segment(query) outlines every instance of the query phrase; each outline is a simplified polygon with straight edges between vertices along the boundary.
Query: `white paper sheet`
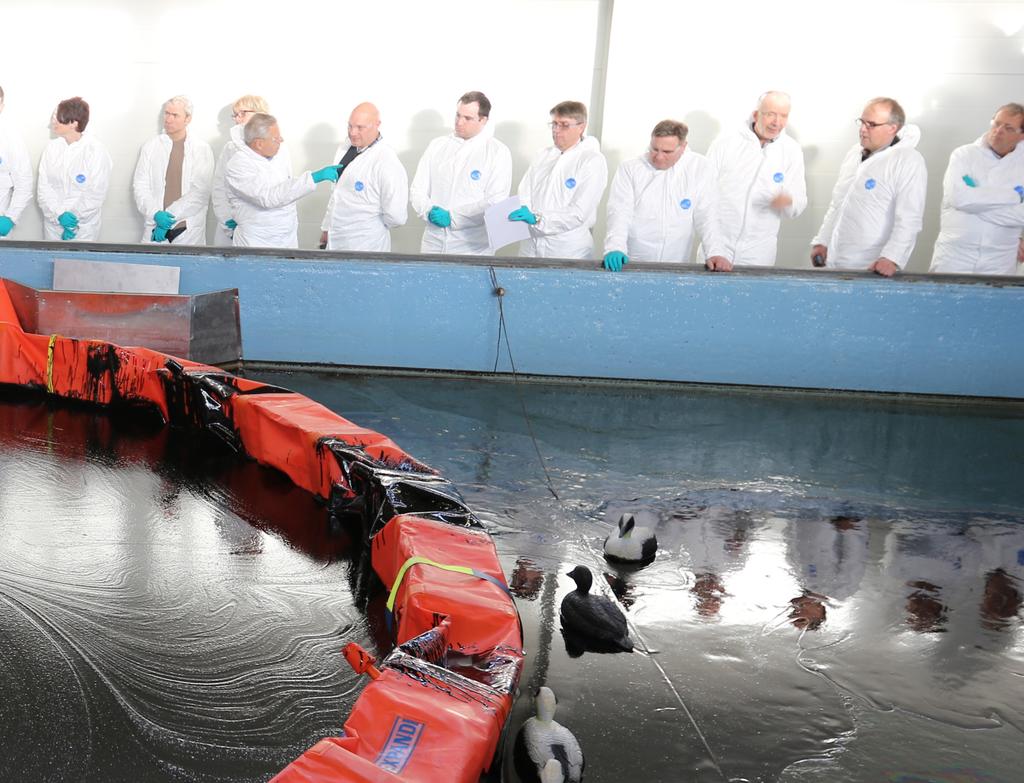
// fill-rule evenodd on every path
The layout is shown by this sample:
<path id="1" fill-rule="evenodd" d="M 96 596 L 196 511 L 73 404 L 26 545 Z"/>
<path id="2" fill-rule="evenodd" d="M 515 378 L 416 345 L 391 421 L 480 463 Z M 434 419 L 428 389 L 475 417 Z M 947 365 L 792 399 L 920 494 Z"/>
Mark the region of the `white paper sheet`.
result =
<path id="1" fill-rule="evenodd" d="M 508 215 L 521 206 L 519 195 L 514 195 L 490 207 L 485 211 L 484 218 L 491 252 L 494 252 L 511 243 L 521 241 L 529 238 L 529 226 L 523 221 L 508 221 Z"/>

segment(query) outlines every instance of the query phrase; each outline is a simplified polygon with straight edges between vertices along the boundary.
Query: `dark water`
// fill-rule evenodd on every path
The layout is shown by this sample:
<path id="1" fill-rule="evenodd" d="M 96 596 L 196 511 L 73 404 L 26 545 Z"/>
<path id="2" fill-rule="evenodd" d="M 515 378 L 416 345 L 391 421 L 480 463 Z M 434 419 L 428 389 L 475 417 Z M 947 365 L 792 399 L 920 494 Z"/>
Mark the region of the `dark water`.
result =
<path id="1" fill-rule="evenodd" d="M 490 526 L 522 612 L 528 652 L 523 691 L 546 682 L 559 695 L 558 719 L 574 731 L 587 754 L 587 781 L 1018 781 L 1024 725 L 1024 583 L 1024 416 L 1019 409 L 953 407 L 806 396 L 543 386 L 396 378 L 357 379 L 263 373 L 260 377 L 307 394 L 365 426 L 378 429 L 452 479 Z M 327 535 L 317 505 L 270 471 L 183 444 L 157 427 L 25 402 L 0 407 L 0 780 L 265 780 L 319 737 L 338 732 L 360 686 L 337 652 L 346 640 L 381 647 L 377 610 L 352 596 L 361 579 L 350 540 Z M 568 656 L 559 630 L 556 609 L 574 563 L 589 565 L 626 608 L 645 654 Z M 655 564 L 638 571 L 609 568 L 600 557 L 600 542 L 624 509 L 656 527 L 661 547 Z M 552 495 L 522 414 L 524 402 L 557 499 Z M 519 700 L 514 722 L 528 715 L 528 699 Z"/>

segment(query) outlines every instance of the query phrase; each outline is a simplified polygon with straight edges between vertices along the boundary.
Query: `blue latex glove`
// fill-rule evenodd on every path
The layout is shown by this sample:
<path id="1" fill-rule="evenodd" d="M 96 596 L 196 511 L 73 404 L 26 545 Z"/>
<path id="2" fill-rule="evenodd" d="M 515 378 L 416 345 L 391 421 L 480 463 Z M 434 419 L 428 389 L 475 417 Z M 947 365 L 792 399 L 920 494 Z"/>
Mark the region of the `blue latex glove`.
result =
<path id="1" fill-rule="evenodd" d="M 1 215 L 0 218 L 0 236 L 7 236 L 14 226 L 14 221 L 5 215 Z"/>
<path id="2" fill-rule="evenodd" d="M 508 220 L 513 221 L 520 221 L 528 223 L 530 225 L 535 225 L 537 222 L 537 218 L 535 214 L 531 212 L 529 208 L 525 207 L 520 207 L 508 215 Z"/>
<path id="3" fill-rule="evenodd" d="M 66 211 L 58 216 L 58 222 L 64 229 L 72 229 L 77 228 L 79 221 L 76 215 L 68 211 Z"/>
<path id="4" fill-rule="evenodd" d="M 61 238 L 63 240 L 71 240 L 75 239 L 77 233 L 75 229 L 69 228 L 65 228 L 62 233 Z"/>
<path id="5" fill-rule="evenodd" d="M 609 270 L 617 272 L 621 270 L 624 265 L 628 263 L 628 256 L 619 251 L 611 251 L 604 256 L 604 267 Z"/>
<path id="6" fill-rule="evenodd" d="M 153 216 L 157 228 L 165 230 L 172 229 L 176 221 L 175 216 L 167 211 L 163 210 L 156 211 Z"/>
<path id="7" fill-rule="evenodd" d="M 1018 184 L 1014 189 L 1020 198 L 1022 203 L 1024 203 L 1024 186 Z"/>
<path id="8" fill-rule="evenodd" d="M 325 181 L 337 182 L 339 178 L 339 167 L 335 165 L 331 165 L 310 173 L 315 184 Z"/>
<path id="9" fill-rule="evenodd" d="M 153 230 L 151 235 L 152 241 L 157 242 L 162 242 L 166 240 L 167 234 L 167 229 L 158 227 Z"/>
<path id="10" fill-rule="evenodd" d="M 233 219 L 228 219 L 224 224 L 229 230 L 234 231 L 237 227 L 237 222 Z"/>
<path id="11" fill-rule="evenodd" d="M 451 215 L 449 211 L 437 206 L 433 206 L 428 214 L 428 218 L 429 222 L 443 228 L 448 228 L 451 224 Z"/>
<path id="12" fill-rule="evenodd" d="M 976 181 L 969 175 L 964 175 L 962 178 L 963 181 L 967 186 L 972 188 L 977 187 Z"/>

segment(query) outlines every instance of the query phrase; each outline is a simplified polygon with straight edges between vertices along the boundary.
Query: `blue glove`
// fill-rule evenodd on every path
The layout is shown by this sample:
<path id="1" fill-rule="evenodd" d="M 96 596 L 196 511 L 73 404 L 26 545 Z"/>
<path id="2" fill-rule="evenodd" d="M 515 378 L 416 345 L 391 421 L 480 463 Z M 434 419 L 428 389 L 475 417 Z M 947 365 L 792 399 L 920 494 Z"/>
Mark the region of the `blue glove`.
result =
<path id="1" fill-rule="evenodd" d="M 75 229 L 69 228 L 65 228 L 62 233 L 61 238 L 63 240 L 71 240 L 75 239 L 77 233 Z"/>
<path id="2" fill-rule="evenodd" d="M 1014 189 L 1020 198 L 1022 203 L 1024 203 L 1024 186 L 1018 184 Z"/>
<path id="3" fill-rule="evenodd" d="M 153 217 L 157 228 L 165 230 L 165 231 L 170 229 L 174 226 L 176 219 L 174 215 L 164 210 L 156 211 Z"/>
<path id="4" fill-rule="evenodd" d="M 66 211 L 58 216 L 58 222 L 64 229 L 75 229 L 78 225 L 79 221 L 76 215 L 68 211 Z"/>
<path id="5" fill-rule="evenodd" d="M 167 234 L 167 229 L 157 227 L 152 231 L 151 237 L 153 242 L 162 242 L 166 240 Z"/>
<path id="6" fill-rule="evenodd" d="M 443 228 L 448 228 L 451 224 L 451 215 L 449 211 L 437 206 L 433 206 L 428 214 L 428 218 L 429 222 Z"/>
<path id="7" fill-rule="evenodd" d="M 628 256 L 619 251 L 611 251 L 604 256 L 604 267 L 609 270 L 617 272 L 621 270 L 624 265 L 628 263 Z"/>
<path id="8" fill-rule="evenodd" d="M 335 165 L 331 165 L 310 173 L 315 184 L 325 181 L 337 182 L 339 178 L 339 167 Z"/>
<path id="9" fill-rule="evenodd" d="M 537 218 L 535 214 L 531 212 L 529 208 L 525 207 L 520 207 L 508 215 L 508 220 L 513 221 L 520 221 L 528 223 L 530 225 L 535 225 L 537 222 Z"/>
<path id="10" fill-rule="evenodd" d="M 5 215 L 1 215 L 0 218 L 0 236 L 7 236 L 13 228 L 15 224 L 14 221 Z"/>
<path id="11" fill-rule="evenodd" d="M 224 224 L 229 230 L 234 231 L 237 227 L 237 222 L 233 219 L 228 219 Z"/>
<path id="12" fill-rule="evenodd" d="M 977 187 L 976 181 L 969 175 L 964 175 L 962 178 L 963 181 L 967 186 L 972 188 Z"/>

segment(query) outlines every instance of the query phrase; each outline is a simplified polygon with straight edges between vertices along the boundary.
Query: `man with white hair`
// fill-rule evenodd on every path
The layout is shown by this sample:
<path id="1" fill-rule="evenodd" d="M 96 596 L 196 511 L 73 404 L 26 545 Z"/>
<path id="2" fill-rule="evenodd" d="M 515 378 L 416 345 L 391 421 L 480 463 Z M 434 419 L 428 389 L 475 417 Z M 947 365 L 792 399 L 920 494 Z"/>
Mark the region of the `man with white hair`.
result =
<path id="1" fill-rule="evenodd" d="M 990 129 L 974 143 L 959 147 L 953 151 L 944 178 L 940 230 L 935 246 L 930 271 L 944 273 L 1014 275 L 1020 258 L 1019 240 L 1024 224 L 1024 143 L 1024 105 L 1009 103 L 999 108 L 992 119 Z"/>
<path id="2" fill-rule="evenodd" d="M 171 242 L 181 245 L 206 245 L 206 218 L 214 170 L 214 158 L 210 145 L 188 133 L 193 111 L 192 103 L 187 97 L 178 95 L 169 99 L 163 105 L 163 132 L 146 143 L 141 149 L 133 180 L 133 190 L 136 204 L 145 221 L 142 242 Z"/>
<path id="3" fill-rule="evenodd" d="M 492 205 L 507 198 L 511 189 L 512 162 L 509 148 L 494 137 L 488 125 L 491 102 L 482 92 L 472 91 L 464 94 L 457 103 L 453 134 L 435 139 L 429 145 L 418 165 L 410 189 L 410 199 L 414 211 L 427 222 L 421 244 L 421 253 L 482 254 L 491 252 L 483 217 L 485 210 Z"/>
<path id="4" fill-rule="evenodd" d="M 869 101 L 856 121 L 859 127 L 859 142 L 850 149 L 841 166 L 830 204 L 818 233 L 812 240 L 811 259 L 814 265 L 850 270 L 868 270 L 890 278 L 908 262 L 923 222 L 927 183 L 927 172 L 924 158 L 916 148 L 921 133 L 916 125 L 906 124 L 904 110 L 895 99 L 880 97 Z"/>
<path id="5" fill-rule="evenodd" d="M 233 246 L 253 247 L 298 248 L 298 220 L 295 202 L 314 191 L 318 182 L 338 180 L 338 167 L 331 165 L 315 171 L 306 171 L 296 177 L 290 177 L 284 169 L 273 162 L 284 141 L 276 118 L 269 114 L 255 113 L 244 126 L 243 139 L 246 145 L 232 155 L 226 166 L 226 186 L 237 224 L 233 236 Z"/>
<path id="6" fill-rule="evenodd" d="M 30 156 L 20 135 L 4 121 L 0 117 L 0 238 L 8 236 L 14 227 L 32 196 L 33 177 Z M 4 92 L 0 87 L 0 115 L 4 108 Z"/>
<path id="7" fill-rule="evenodd" d="M 706 267 L 713 271 L 731 271 L 734 265 L 771 266 L 776 262 L 778 232 L 782 217 L 793 219 L 801 214 L 807 203 L 803 153 L 799 144 L 785 132 L 791 108 L 791 97 L 784 92 L 770 91 L 760 96 L 756 108 L 740 126 L 723 132 L 709 147 L 708 160 L 717 171 L 719 193 L 717 215 L 718 231 L 723 242 L 722 255 L 708 257 Z"/>

